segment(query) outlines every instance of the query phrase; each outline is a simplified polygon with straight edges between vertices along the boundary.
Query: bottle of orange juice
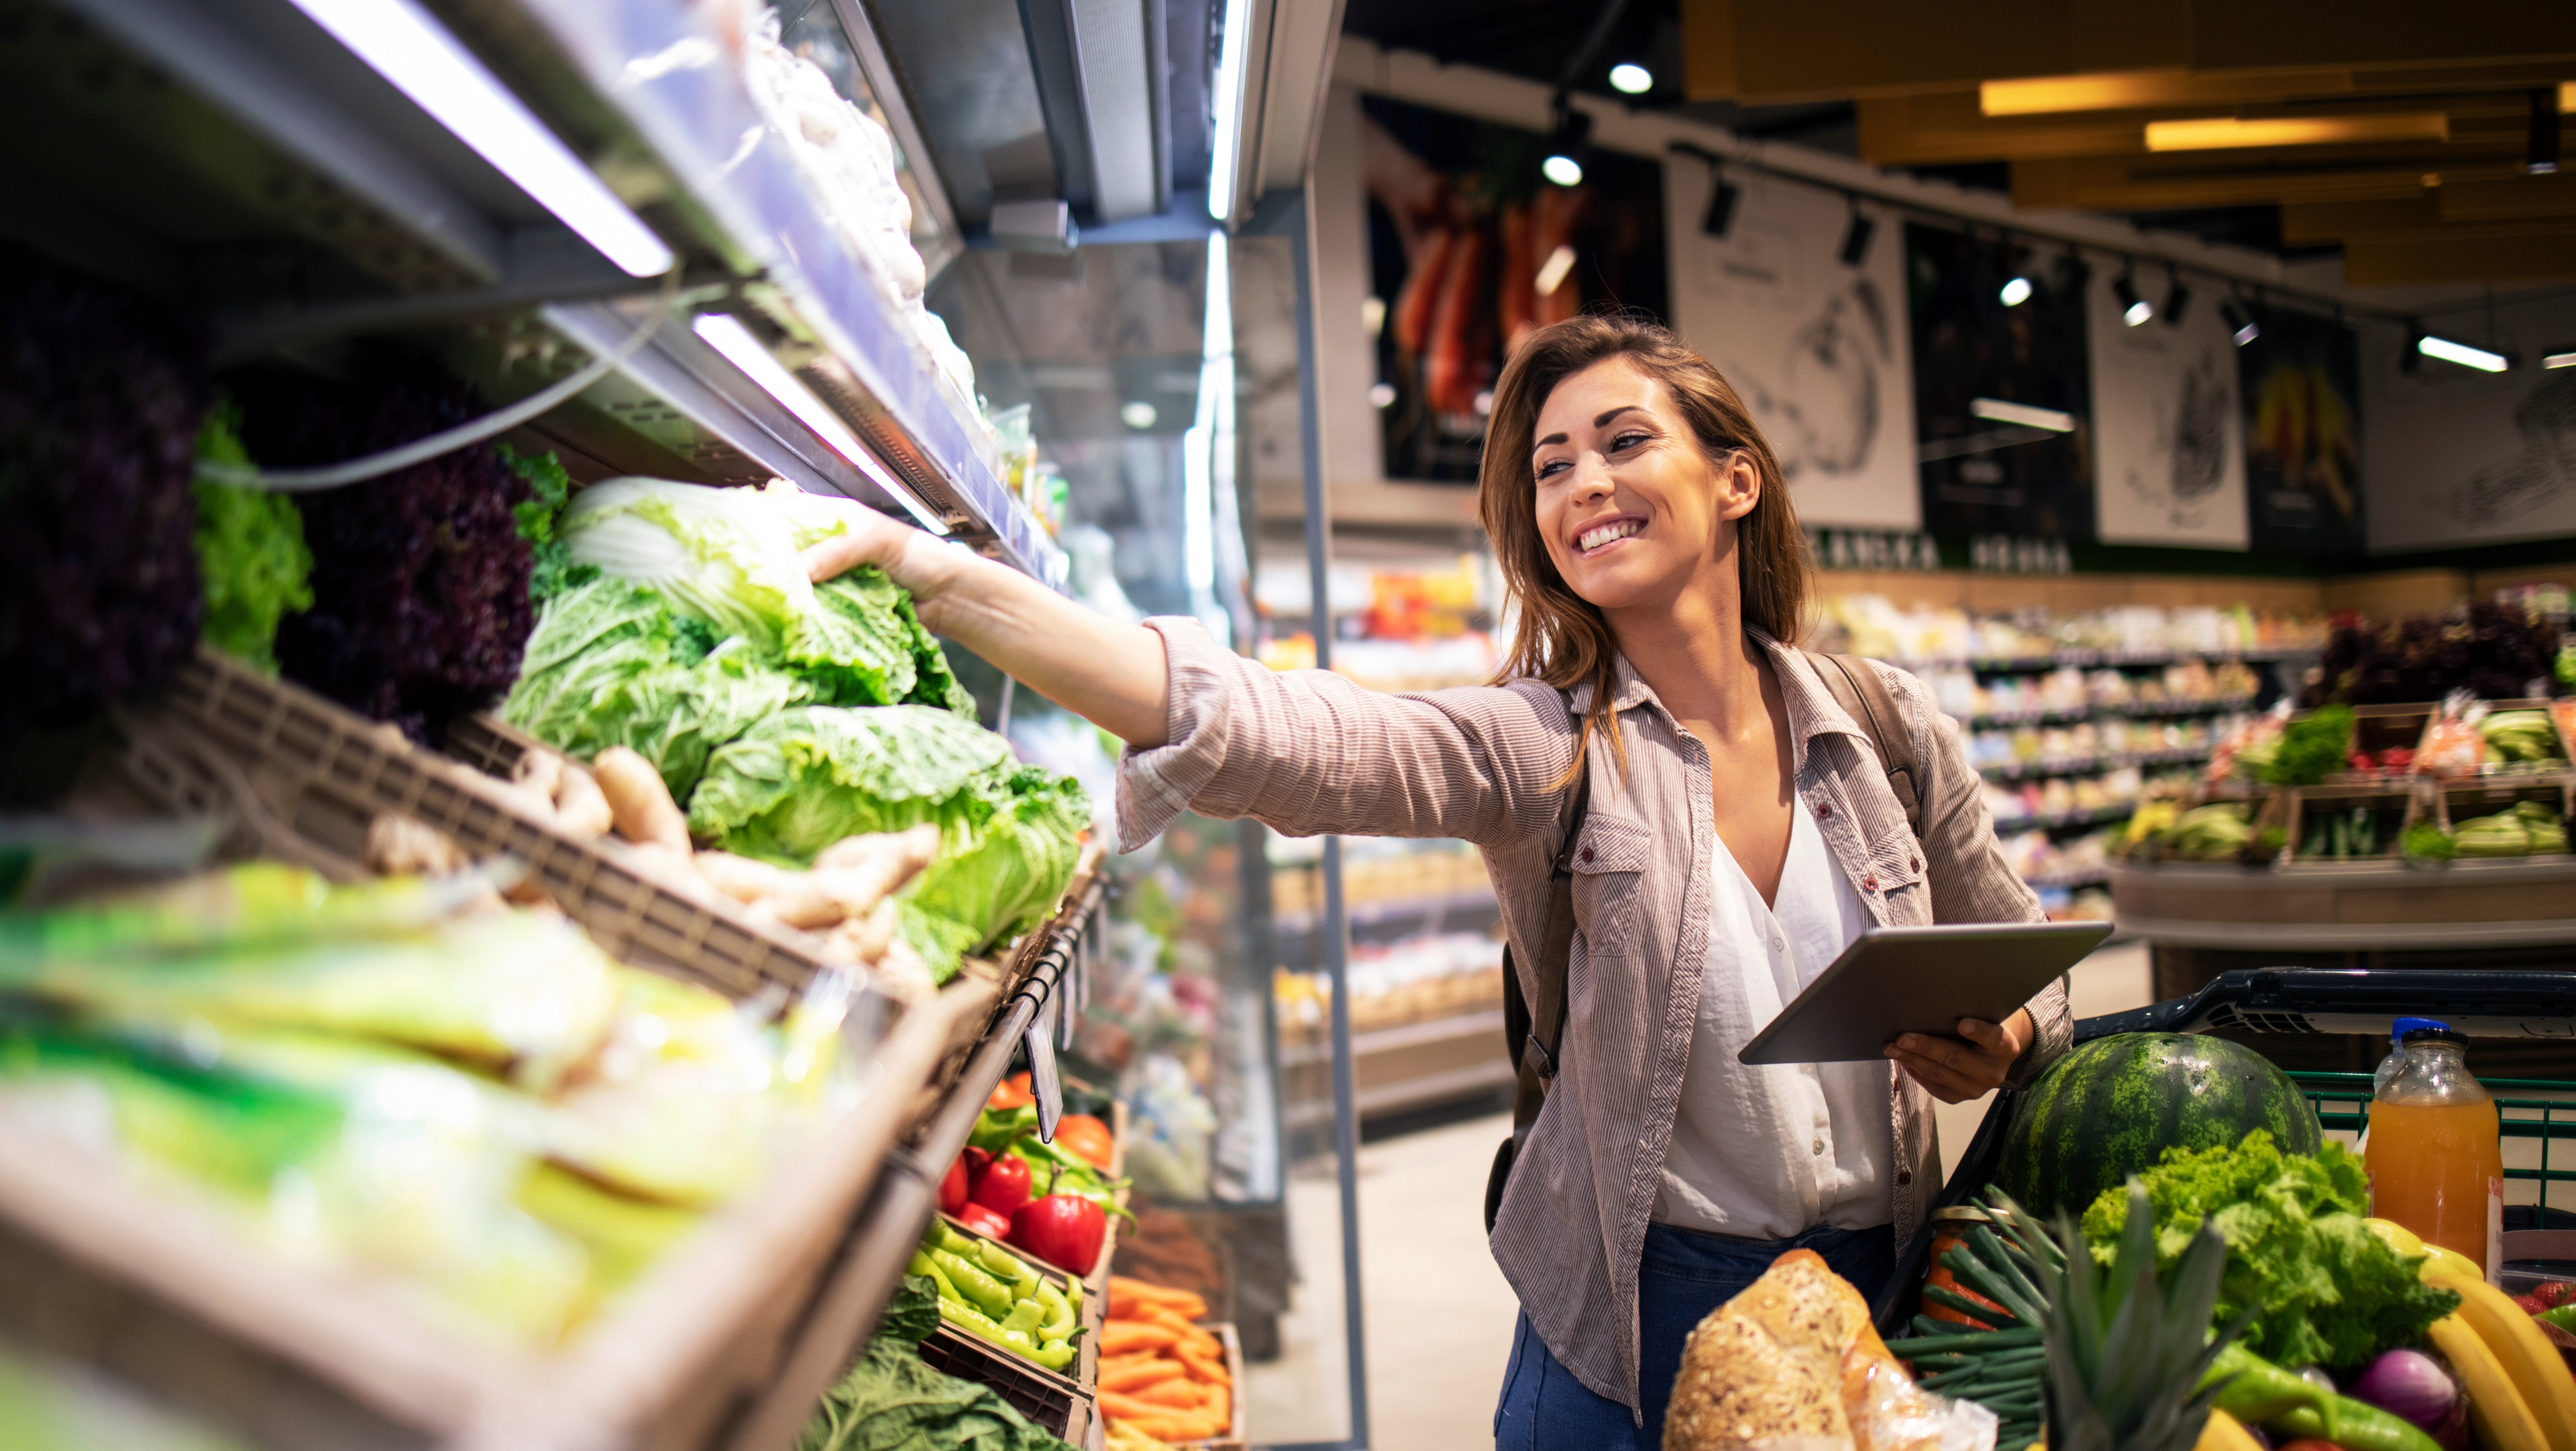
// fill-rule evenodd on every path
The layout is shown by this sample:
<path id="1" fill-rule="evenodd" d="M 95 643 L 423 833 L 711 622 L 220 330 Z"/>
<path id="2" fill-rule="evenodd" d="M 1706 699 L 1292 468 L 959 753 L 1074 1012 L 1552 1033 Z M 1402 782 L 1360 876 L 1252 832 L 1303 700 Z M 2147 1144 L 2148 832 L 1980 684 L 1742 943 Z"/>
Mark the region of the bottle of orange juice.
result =
<path id="1" fill-rule="evenodd" d="M 2465 1062 L 2466 1037 L 2443 1025 L 2411 1027 L 2400 1036 L 2404 1056 L 2395 1073 L 2378 1086 L 2370 1111 L 2366 1163 L 2371 1180 L 2374 1214 L 2404 1226 L 2426 1241 L 2454 1250 L 2485 1269 L 2490 1284 L 2498 1280 L 2502 1246 L 2502 1171 L 2499 1117 L 2488 1092 L 2470 1073 Z"/>

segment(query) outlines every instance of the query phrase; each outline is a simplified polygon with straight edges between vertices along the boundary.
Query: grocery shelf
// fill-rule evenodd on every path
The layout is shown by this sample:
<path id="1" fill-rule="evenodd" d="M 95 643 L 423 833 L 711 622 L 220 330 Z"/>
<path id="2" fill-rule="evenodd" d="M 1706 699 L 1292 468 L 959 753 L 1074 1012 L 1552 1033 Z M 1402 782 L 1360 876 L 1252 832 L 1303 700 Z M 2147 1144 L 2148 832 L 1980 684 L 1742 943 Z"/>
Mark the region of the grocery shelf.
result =
<path id="1" fill-rule="evenodd" d="M 2090 827 L 2127 819 L 2135 813 L 2137 802 L 2129 801 L 2097 808 L 2011 817 L 1997 817 L 1994 824 L 1998 831 L 2043 829 L 2056 830 Z"/>
<path id="2" fill-rule="evenodd" d="M 2211 663 L 2238 662 L 2252 664 L 2311 658 L 2321 653 L 2322 645 L 2209 651 L 2187 650 L 2134 651 L 2068 648 L 2042 654 L 2005 657 L 1947 657 L 1889 658 L 1886 662 L 1912 672 L 1939 669 L 1964 669 L 1984 674 L 2042 673 L 2061 668 L 2149 668 L 2196 661 Z"/>
<path id="3" fill-rule="evenodd" d="M 1981 713 L 1967 717 L 1964 723 L 1974 729 L 2034 724 L 2070 723 L 2105 715 L 2139 718 L 2176 717 L 2250 710 L 2253 702 L 2248 696 L 2215 699 L 2109 702 L 2083 705 Z"/>
<path id="4" fill-rule="evenodd" d="M 2207 749 L 2182 748 L 2167 751 L 2108 753 L 2099 756 L 1986 764 L 1977 769 L 1989 780 L 2012 780 L 2093 774 L 2121 768 L 2196 764 L 2208 760 L 2210 753 Z"/>
<path id="5" fill-rule="evenodd" d="M 2303 861 L 2268 867 L 2188 863 L 2114 863 L 2107 873 L 2122 928 L 2158 944 L 2240 950 L 2387 950 L 2576 945 L 2576 857 L 2562 855 L 2429 863 L 2387 858 L 2364 861 Z"/>
<path id="6" fill-rule="evenodd" d="M 497 403 L 528 396 L 571 373 L 581 360 L 621 341 L 651 315 L 658 285 L 622 270 L 288 0 L 0 0 L 0 105 L 12 169 L 26 183 L 15 234 L 59 256 L 197 306 L 215 322 L 219 358 L 232 362 L 364 336 L 401 336 L 434 352 Z M 973 406 L 918 356 L 891 305 L 838 239 L 700 12 L 676 0 L 437 0 L 436 17 L 677 254 L 686 307 L 729 310 L 833 416 L 814 425 L 674 318 L 623 368 L 531 426 L 567 452 L 605 468 L 729 484 L 782 476 L 804 488 L 941 520 L 953 536 L 1061 586 L 1065 556 L 993 474 L 961 412 Z"/>
<path id="7" fill-rule="evenodd" d="M 1490 885 L 1456 892 L 1346 903 L 1344 916 L 1352 931 L 1378 930 L 1421 923 L 1458 919 L 1454 925 L 1475 925 L 1499 910 L 1499 904 Z M 1282 934 L 1303 934 L 1313 931 L 1322 918 L 1319 911 L 1289 911 L 1276 914 L 1273 929 Z"/>
<path id="8" fill-rule="evenodd" d="M 1498 1090 L 1516 1081 L 1503 1047 L 1503 1013 L 1494 1008 L 1353 1034 L 1351 1044 L 1356 1111 L 1363 1117 L 1396 1113 Z M 1331 1121 L 1330 1096 L 1294 1095 L 1283 1111 L 1283 1125 L 1293 1130 L 1316 1127 Z M 1283 1045 L 1279 1058 L 1283 1071 L 1302 1068 L 1311 1074 L 1323 1072 L 1331 1060 L 1329 1044 Z"/>

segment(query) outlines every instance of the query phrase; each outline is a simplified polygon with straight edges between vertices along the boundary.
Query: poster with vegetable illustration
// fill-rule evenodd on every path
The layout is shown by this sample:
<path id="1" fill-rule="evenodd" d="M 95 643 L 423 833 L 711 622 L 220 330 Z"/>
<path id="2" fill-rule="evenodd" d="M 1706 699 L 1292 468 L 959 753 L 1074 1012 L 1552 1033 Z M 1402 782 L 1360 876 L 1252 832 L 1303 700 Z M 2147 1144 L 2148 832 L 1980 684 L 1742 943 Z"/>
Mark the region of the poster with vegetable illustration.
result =
<path id="1" fill-rule="evenodd" d="M 2374 328 L 2366 358 L 2370 545 L 2376 551 L 2564 537 L 2576 533 L 2576 369 L 2542 367 L 2541 358 L 2576 350 L 2576 299 L 2557 297 L 2427 317 L 2427 331 L 2513 356 L 2518 365 L 2494 374 L 2420 356 L 2411 372 L 2399 368 L 2406 339 L 2398 328 Z"/>
<path id="2" fill-rule="evenodd" d="M 1582 158 L 1583 180 L 1573 188 L 1555 185 L 1539 174 L 1546 149 L 1542 134 L 1373 96 L 1363 98 L 1361 167 L 1367 199 L 1371 291 L 1363 314 L 1375 340 L 1379 372 L 1370 398 L 1379 415 L 1385 476 L 1392 480 L 1470 483 L 1476 481 L 1491 391 L 1510 349 L 1536 328 L 1602 306 L 1624 307 L 1661 319 L 1667 315 L 1662 184 L 1657 161 L 1594 149 Z"/>
<path id="3" fill-rule="evenodd" d="M 1910 223 L 1904 228 L 1923 520 L 1926 531 L 2082 540 L 2095 538 L 2090 375 L 2081 271 L 2063 251 L 2039 251 L 1936 226 Z"/>
<path id="4" fill-rule="evenodd" d="M 2248 542 L 2245 463 L 2232 330 L 2219 314 L 2215 283 L 2130 272 L 2114 258 L 2095 256 L 2086 290 L 2087 331 L 2095 394 L 2091 416 L 2096 461 L 2098 533 L 2103 542 L 2244 549 Z M 2133 299 L 2152 310 L 2143 321 L 2131 322 Z"/>
<path id="5" fill-rule="evenodd" d="M 2348 555 L 2364 548 L 2360 423 L 2355 336 L 2350 328 L 2331 319 L 2274 307 L 2254 312 L 2261 334 L 2237 352 L 2245 424 L 2250 543 L 2258 551 Z"/>
<path id="6" fill-rule="evenodd" d="M 1921 520 L 1915 456 L 1912 362 L 1904 328 L 1904 253 L 1896 228 L 1869 216 L 1857 259 L 1843 260 L 1855 213 L 1839 193 L 1764 173 L 1734 172 L 1727 177 L 1738 198 L 1721 236 L 1705 225 L 1715 177 L 1707 166 L 1681 160 L 1665 168 L 1674 325 L 1732 384 L 1778 456 L 1802 523 L 1912 532 Z"/>

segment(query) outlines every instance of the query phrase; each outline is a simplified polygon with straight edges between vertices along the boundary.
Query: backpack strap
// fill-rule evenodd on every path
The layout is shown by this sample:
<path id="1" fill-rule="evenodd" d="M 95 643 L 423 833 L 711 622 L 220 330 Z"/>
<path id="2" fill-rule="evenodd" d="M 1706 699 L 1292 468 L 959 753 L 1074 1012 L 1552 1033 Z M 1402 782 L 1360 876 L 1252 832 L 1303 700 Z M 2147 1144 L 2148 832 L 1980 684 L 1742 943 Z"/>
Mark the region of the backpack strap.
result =
<path id="1" fill-rule="evenodd" d="M 1881 675 L 1867 660 L 1851 655 L 1802 651 L 1836 700 L 1870 738 L 1913 836 L 1921 843 L 1924 838 L 1922 798 L 1923 773 L 1912 738 Z"/>

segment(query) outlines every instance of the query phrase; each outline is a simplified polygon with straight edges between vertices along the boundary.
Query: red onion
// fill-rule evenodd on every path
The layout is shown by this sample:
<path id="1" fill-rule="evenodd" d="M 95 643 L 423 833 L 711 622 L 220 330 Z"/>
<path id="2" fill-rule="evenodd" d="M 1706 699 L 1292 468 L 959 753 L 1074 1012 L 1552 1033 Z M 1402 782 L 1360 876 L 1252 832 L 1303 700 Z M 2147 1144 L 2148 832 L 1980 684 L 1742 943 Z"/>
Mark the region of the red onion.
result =
<path id="1" fill-rule="evenodd" d="M 2457 1386 L 2438 1363 L 2418 1351 L 2401 1349 L 2382 1354 L 2352 1383 L 2351 1396 L 2410 1422 L 2430 1433 L 2441 1427 L 2460 1401 Z"/>

